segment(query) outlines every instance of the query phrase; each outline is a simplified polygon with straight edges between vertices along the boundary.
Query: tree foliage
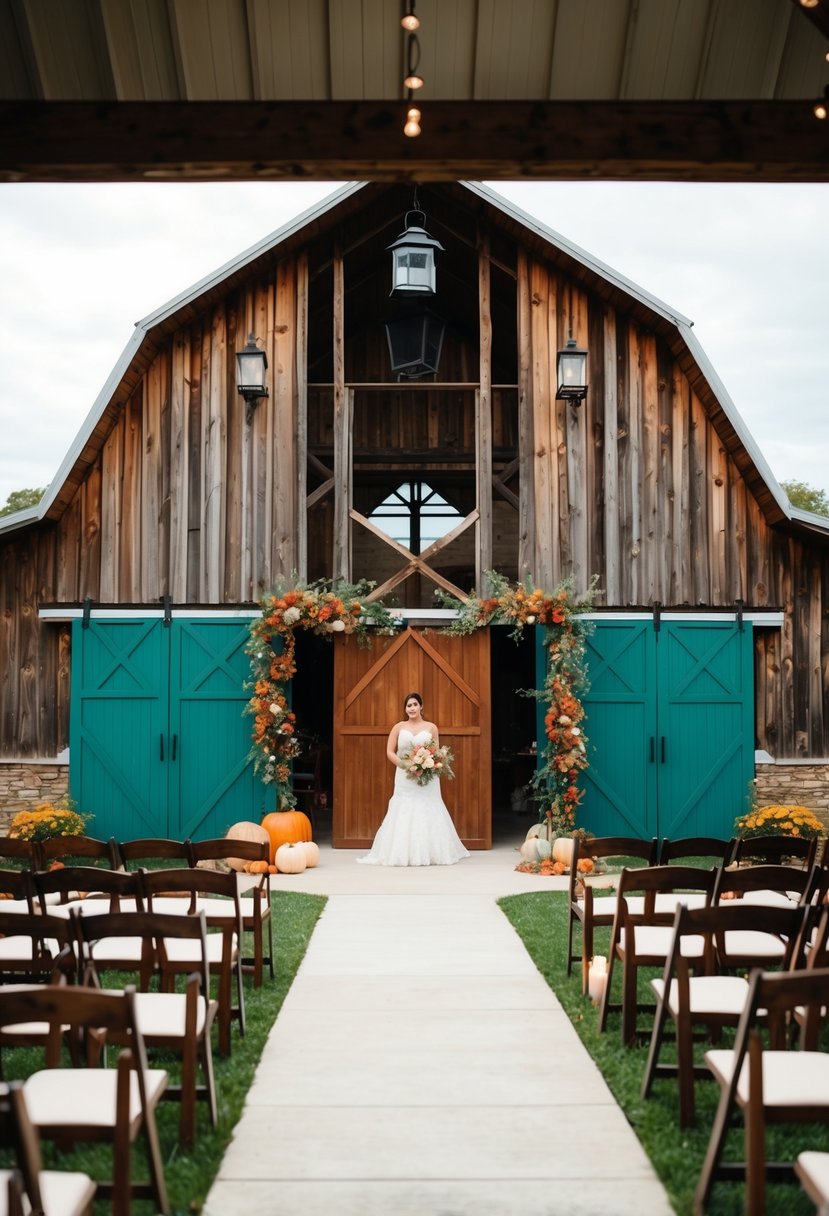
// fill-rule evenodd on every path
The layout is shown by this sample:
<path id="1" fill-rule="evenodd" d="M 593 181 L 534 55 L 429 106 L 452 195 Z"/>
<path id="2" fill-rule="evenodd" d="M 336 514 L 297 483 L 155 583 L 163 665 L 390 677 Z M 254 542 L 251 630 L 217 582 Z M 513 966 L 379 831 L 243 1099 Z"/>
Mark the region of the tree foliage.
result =
<path id="1" fill-rule="evenodd" d="M 815 488 L 802 481 L 796 480 L 780 482 L 792 505 L 800 509 L 824 516 L 829 516 L 829 497 L 824 490 Z"/>
<path id="2" fill-rule="evenodd" d="M 14 513 L 36 505 L 40 500 L 45 492 L 45 488 L 30 488 L 13 491 L 9 494 L 5 505 L 0 508 L 0 516 Z"/>

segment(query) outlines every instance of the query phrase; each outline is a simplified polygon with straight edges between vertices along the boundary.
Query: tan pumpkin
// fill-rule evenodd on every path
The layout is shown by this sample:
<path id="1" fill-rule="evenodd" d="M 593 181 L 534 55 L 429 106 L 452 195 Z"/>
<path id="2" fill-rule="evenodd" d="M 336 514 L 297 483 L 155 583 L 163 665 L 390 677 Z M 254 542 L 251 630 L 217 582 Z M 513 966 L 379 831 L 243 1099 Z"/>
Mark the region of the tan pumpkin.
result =
<path id="1" fill-rule="evenodd" d="M 266 829 L 261 825 L 251 821 L 240 821 L 230 826 L 226 833 L 226 839 L 232 839 L 262 843 L 270 845 L 270 837 Z M 250 864 L 240 858 L 228 857 L 226 861 L 229 867 L 235 871 L 246 871 Z"/>
<path id="2" fill-rule="evenodd" d="M 306 862 L 306 868 L 314 868 L 319 864 L 320 852 L 318 845 L 312 841 L 300 842 L 299 847 L 304 850 Z"/>
<path id="3" fill-rule="evenodd" d="M 571 837 L 557 837 L 553 843 L 553 855 L 554 861 L 561 862 L 568 868 L 572 865 L 574 842 Z"/>
<path id="4" fill-rule="evenodd" d="M 271 860 L 275 860 L 276 851 L 283 843 L 295 843 L 301 841 L 310 841 L 312 837 L 311 823 L 307 815 L 297 810 L 273 811 L 264 817 L 261 825 L 267 832 L 270 839 L 271 849 Z"/>
<path id="5" fill-rule="evenodd" d="M 287 874 L 294 874 L 303 872 L 306 868 L 306 862 L 305 851 L 301 842 L 290 842 L 280 845 L 277 849 L 275 855 L 275 863 L 279 872 Z"/>

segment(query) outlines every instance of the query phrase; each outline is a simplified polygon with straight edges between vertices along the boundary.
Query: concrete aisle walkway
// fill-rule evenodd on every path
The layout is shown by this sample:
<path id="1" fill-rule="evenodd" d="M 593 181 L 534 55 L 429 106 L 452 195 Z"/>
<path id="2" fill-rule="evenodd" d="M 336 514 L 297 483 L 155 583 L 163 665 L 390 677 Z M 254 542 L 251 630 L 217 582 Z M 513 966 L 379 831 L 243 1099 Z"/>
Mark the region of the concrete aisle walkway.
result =
<path id="1" fill-rule="evenodd" d="M 506 848 L 476 855 L 456 866 L 404 870 L 358 866 L 353 852 L 324 850 L 321 867 L 283 885 L 331 896 L 268 1041 L 244 1111 L 207 1202 L 207 1216 L 250 1216 L 251 1212 L 289 1216 L 514 1216 L 666 1215 L 672 1210 L 646 1156 L 564 1013 L 495 901 L 501 894 L 540 889 L 538 877 L 513 874 L 514 853 Z"/>

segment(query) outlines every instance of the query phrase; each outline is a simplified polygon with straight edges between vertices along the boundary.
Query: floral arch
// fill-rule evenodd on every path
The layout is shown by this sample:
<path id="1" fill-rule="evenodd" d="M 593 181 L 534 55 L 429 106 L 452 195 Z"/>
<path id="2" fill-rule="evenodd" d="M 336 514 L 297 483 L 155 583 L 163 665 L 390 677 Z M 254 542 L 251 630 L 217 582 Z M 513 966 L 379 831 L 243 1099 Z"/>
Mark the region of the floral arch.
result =
<path id="1" fill-rule="evenodd" d="M 546 704 L 545 742 L 533 781 L 541 821 L 547 820 L 556 832 L 571 833 L 576 825 L 576 811 L 583 795 L 576 782 L 589 764 L 582 724 L 584 713 L 581 697 L 586 689 L 585 647 L 591 626 L 583 615 L 592 606 L 594 583 L 579 598 L 573 596 L 571 580 L 565 580 L 552 594 L 535 587 L 530 579 L 514 585 L 493 571 L 487 576 L 493 595 L 462 601 L 441 593 L 441 604 L 458 612 L 446 631 L 463 636 L 491 624 L 508 624 L 517 640 L 525 627 L 537 624 L 546 628 L 547 672 L 543 688 L 529 693 Z M 375 634 L 393 634 L 401 623 L 380 601 L 370 599 L 374 584 L 363 582 L 355 585 L 319 583 L 276 590 L 261 601 L 261 614 L 252 621 L 247 649 L 251 664 L 250 699 L 246 710 L 254 717 L 251 756 L 262 782 L 274 785 L 278 809 L 294 807 L 296 800 L 291 787 L 291 762 L 298 753 L 295 717 L 288 704 L 287 687 L 296 672 L 295 631 L 303 628 L 327 637 L 337 633 L 353 633 L 366 645 Z"/>

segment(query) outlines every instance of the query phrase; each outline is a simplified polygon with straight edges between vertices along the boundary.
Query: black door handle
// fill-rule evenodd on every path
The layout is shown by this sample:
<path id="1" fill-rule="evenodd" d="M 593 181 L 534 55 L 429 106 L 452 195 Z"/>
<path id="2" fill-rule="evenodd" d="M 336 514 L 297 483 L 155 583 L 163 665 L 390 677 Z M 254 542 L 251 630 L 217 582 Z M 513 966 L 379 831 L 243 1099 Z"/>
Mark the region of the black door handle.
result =
<path id="1" fill-rule="evenodd" d="M 665 736 L 661 736 L 660 743 L 661 761 L 664 765 L 666 758 L 666 741 Z"/>
<path id="2" fill-rule="evenodd" d="M 163 762 L 164 760 L 164 737 L 162 733 L 160 736 L 160 761 Z"/>

